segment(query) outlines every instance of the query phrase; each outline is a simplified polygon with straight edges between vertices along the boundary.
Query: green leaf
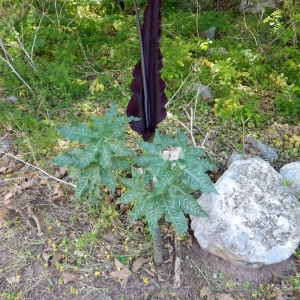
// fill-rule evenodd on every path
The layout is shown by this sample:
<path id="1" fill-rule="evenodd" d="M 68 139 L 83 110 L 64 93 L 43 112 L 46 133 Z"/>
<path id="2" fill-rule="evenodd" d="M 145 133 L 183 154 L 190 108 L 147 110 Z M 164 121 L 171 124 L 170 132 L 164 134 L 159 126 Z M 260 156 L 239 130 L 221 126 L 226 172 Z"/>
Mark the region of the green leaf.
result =
<path id="1" fill-rule="evenodd" d="M 188 140 L 186 134 L 182 132 L 178 131 L 177 132 L 177 141 L 179 145 L 182 149 L 185 149 L 188 143 Z"/>
<path id="2" fill-rule="evenodd" d="M 147 142 L 138 142 L 138 144 L 148 153 L 146 154 L 155 155 L 160 155 L 160 151 L 158 150 L 154 144 Z"/>
<path id="3" fill-rule="evenodd" d="M 161 212 L 157 209 L 157 201 L 159 201 L 160 200 L 156 197 L 150 197 L 147 202 L 146 211 L 145 215 L 151 235 L 153 236 L 154 232 L 155 229 L 158 228 L 158 220 L 159 220 L 161 216 Z"/>
<path id="4" fill-rule="evenodd" d="M 144 199 L 141 199 L 135 203 L 133 208 L 130 214 L 130 224 L 132 225 L 135 220 L 142 218 L 145 214 L 146 212 L 147 198 L 142 198 Z"/>
<path id="5" fill-rule="evenodd" d="M 128 149 L 117 141 L 111 140 L 107 140 L 107 145 L 112 151 L 118 155 L 123 156 L 133 156 L 133 153 Z"/>
<path id="6" fill-rule="evenodd" d="M 176 199 L 171 199 L 168 194 L 169 193 L 164 193 L 166 194 L 161 195 L 161 200 L 158 204 L 158 208 L 162 211 L 161 212 L 165 214 L 165 221 L 170 222 L 175 226 L 175 230 L 177 234 L 185 233 L 187 231 L 188 227 L 185 217 L 179 206 L 177 204 L 175 200 Z"/>
<path id="7" fill-rule="evenodd" d="M 79 198 L 82 194 L 82 193 L 90 188 L 89 181 L 89 179 L 92 175 L 94 171 L 94 167 L 90 167 L 80 173 L 79 178 L 79 180 L 76 186 L 76 189 L 74 197 L 77 198 Z"/>
<path id="8" fill-rule="evenodd" d="M 181 177 L 182 182 L 191 188 L 195 190 L 199 189 L 204 193 L 216 192 L 215 188 L 209 176 L 205 173 L 203 169 L 196 165 L 191 165 L 184 169 L 182 171 L 182 179 Z"/>
<path id="9" fill-rule="evenodd" d="M 108 169 L 112 166 L 112 162 L 111 160 L 112 154 L 110 149 L 104 144 L 101 149 L 100 162 L 101 166 L 106 169 Z"/>
<path id="10" fill-rule="evenodd" d="M 116 106 L 117 105 L 113 104 L 110 109 L 107 110 L 105 115 L 105 119 L 106 119 L 108 123 L 112 122 L 113 118 L 115 118 L 117 115 L 116 110 Z"/>
<path id="11" fill-rule="evenodd" d="M 96 155 L 100 150 L 100 146 L 102 145 L 98 142 L 97 144 L 93 145 L 85 150 L 83 153 L 82 157 L 81 157 L 79 166 L 80 168 L 84 168 L 90 164 L 91 162 L 95 161 L 95 157 Z"/>
<path id="12" fill-rule="evenodd" d="M 147 197 L 149 193 L 144 190 L 145 191 L 140 191 L 133 190 L 125 192 L 117 202 L 119 204 L 127 204 L 136 200 L 137 201 L 144 201 L 146 197 Z"/>
<path id="13" fill-rule="evenodd" d="M 155 185 L 154 193 L 157 195 L 159 194 L 163 194 L 168 188 L 172 182 L 174 178 L 174 174 L 171 170 L 169 167 L 162 169 L 159 173 L 157 178 L 157 182 Z"/>
<path id="14" fill-rule="evenodd" d="M 52 158 L 52 163 L 56 165 L 65 166 L 71 166 L 75 168 L 78 168 L 80 164 L 80 160 L 77 155 L 73 155 L 69 153 L 62 153 L 62 154 L 53 159 Z"/>
<path id="15" fill-rule="evenodd" d="M 97 131 L 97 136 L 100 137 L 103 135 L 104 138 L 104 134 L 102 133 L 105 133 L 106 127 L 106 123 L 107 123 L 105 119 L 103 118 L 92 116 L 92 119 L 94 123 L 94 126 Z"/>
<path id="16" fill-rule="evenodd" d="M 110 170 L 108 170 L 101 168 L 100 172 L 102 180 L 102 183 L 107 186 L 110 191 L 113 192 L 115 191 L 115 178 L 113 174 Z"/>
<path id="17" fill-rule="evenodd" d="M 100 166 L 97 164 L 95 164 L 92 172 L 91 173 L 90 177 L 90 181 L 92 185 L 99 185 L 102 181 L 101 173 L 100 170 Z"/>
<path id="18" fill-rule="evenodd" d="M 183 154 L 183 156 L 182 158 L 186 160 L 193 160 L 197 159 L 204 154 L 204 150 L 201 148 L 197 148 L 191 145 L 187 147 Z"/>
<path id="19" fill-rule="evenodd" d="M 71 125 L 67 125 L 58 129 L 59 132 L 62 136 L 67 138 L 72 141 L 77 141 L 81 143 L 85 143 L 89 142 L 93 140 L 95 136 L 95 132 L 90 129 L 89 125 L 82 123 L 83 124 Z"/>
<path id="20" fill-rule="evenodd" d="M 174 139 L 169 136 L 165 136 L 159 135 L 158 131 L 156 129 L 155 136 L 155 140 L 154 140 L 156 145 L 160 145 L 162 149 L 172 146 L 178 146 L 178 144 Z"/>
<path id="21" fill-rule="evenodd" d="M 98 204 L 99 193 L 99 189 L 98 189 L 94 186 L 91 185 L 89 189 L 89 193 L 88 202 L 90 207 L 97 206 Z M 97 193 L 98 191 L 98 195 Z"/>
<path id="22" fill-rule="evenodd" d="M 111 170 L 124 170 L 128 169 L 131 165 L 131 163 L 127 160 L 121 157 L 112 157 L 111 160 Z"/>
<path id="23" fill-rule="evenodd" d="M 191 195 L 187 194 L 176 193 L 175 200 L 176 198 L 177 204 L 186 214 L 194 215 L 192 216 L 208 217 L 208 215 L 201 207 L 195 199 Z"/>

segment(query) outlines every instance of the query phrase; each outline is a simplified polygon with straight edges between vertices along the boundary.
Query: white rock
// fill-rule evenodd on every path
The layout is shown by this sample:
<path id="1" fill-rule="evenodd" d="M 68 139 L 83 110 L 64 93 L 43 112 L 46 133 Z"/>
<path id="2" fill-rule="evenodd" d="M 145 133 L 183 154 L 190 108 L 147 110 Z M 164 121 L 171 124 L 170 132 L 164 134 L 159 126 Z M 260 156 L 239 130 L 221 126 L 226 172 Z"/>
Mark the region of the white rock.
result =
<path id="1" fill-rule="evenodd" d="M 294 195 L 298 198 L 300 198 L 300 161 L 296 161 L 298 162 L 294 162 L 284 165 L 280 170 L 280 174 L 281 174 L 283 178 L 288 180 L 288 184 L 292 191 Z"/>
<path id="2" fill-rule="evenodd" d="M 227 166 L 229 166 L 231 164 L 235 161 L 248 159 L 250 157 L 248 156 L 247 155 L 234 152 L 233 152 L 229 158 L 227 162 Z"/>
<path id="3" fill-rule="evenodd" d="M 250 268 L 257 268 L 261 266 L 277 263 L 288 259 L 297 247 L 300 240 L 300 204 L 294 196 L 282 183 L 282 176 L 278 173 L 266 162 L 259 158 L 251 158 L 247 160 L 239 160 L 232 163 L 228 169 L 218 180 L 215 185 L 218 194 L 202 194 L 198 201 L 202 208 L 209 214 L 209 218 L 200 218 L 191 216 L 192 221 L 191 226 L 198 242 L 203 249 L 228 261 L 239 267 Z"/>

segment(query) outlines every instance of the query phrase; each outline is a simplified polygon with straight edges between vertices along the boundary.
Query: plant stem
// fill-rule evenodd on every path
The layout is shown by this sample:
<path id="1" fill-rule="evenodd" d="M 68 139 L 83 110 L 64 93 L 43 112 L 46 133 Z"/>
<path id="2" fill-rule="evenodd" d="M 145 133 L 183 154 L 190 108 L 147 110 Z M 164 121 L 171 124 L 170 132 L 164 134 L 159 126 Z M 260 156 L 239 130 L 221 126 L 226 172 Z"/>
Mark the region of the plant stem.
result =
<path id="1" fill-rule="evenodd" d="M 163 260 L 163 256 L 162 241 L 161 234 L 159 226 L 154 230 L 153 239 L 154 257 L 154 262 L 156 266 L 160 267 L 162 264 Z"/>
<path id="2" fill-rule="evenodd" d="M 154 252 L 153 256 L 154 258 L 154 262 L 157 267 L 159 267 L 162 265 L 163 259 L 163 253 L 162 242 L 161 233 L 160 231 L 159 224 L 157 224 L 158 226 L 154 231 L 153 236 L 153 248 Z M 154 179 L 150 180 L 150 188 L 152 192 L 154 189 L 155 183 L 156 178 L 152 178 Z"/>

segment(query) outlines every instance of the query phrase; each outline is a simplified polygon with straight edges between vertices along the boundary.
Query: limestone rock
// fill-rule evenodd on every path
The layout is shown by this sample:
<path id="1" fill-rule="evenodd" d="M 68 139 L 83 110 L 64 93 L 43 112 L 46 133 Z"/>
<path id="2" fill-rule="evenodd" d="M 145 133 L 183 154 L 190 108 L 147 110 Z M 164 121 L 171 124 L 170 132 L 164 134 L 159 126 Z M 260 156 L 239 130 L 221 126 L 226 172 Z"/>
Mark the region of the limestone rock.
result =
<path id="1" fill-rule="evenodd" d="M 219 194 L 202 194 L 198 201 L 202 208 L 209 214 L 209 218 L 200 218 L 191 216 L 192 221 L 191 226 L 198 242 L 203 249 L 228 261 L 239 267 L 250 268 L 257 268 L 261 266 L 277 263 L 288 259 L 297 247 L 300 240 L 300 204 L 295 197 L 282 182 L 282 176 L 277 172 L 266 162 L 260 158 L 255 157 L 245 160 L 239 160 L 232 163 L 224 174 L 216 182 L 215 187 Z"/>
<path id="2" fill-rule="evenodd" d="M 266 8 L 275 8 L 278 2 L 281 2 L 277 0 L 255 0 L 257 1 L 251 0 L 241 0 L 241 2 L 240 7 L 243 12 L 253 14 L 257 13 L 265 9 Z"/>
<path id="3" fill-rule="evenodd" d="M 250 154 L 255 154 L 261 153 L 260 154 L 263 159 L 270 160 L 274 160 L 278 159 L 278 155 L 275 151 L 275 150 L 269 147 L 258 140 L 254 138 L 250 137 L 246 139 L 245 138 L 245 143 L 252 146 L 252 153 L 249 150 Z"/>
<path id="4" fill-rule="evenodd" d="M 208 50 L 208 54 L 212 55 L 213 54 L 227 54 L 229 53 L 225 48 L 221 47 L 217 48 L 209 48 Z"/>
<path id="5" fill-rule="evenodd" d="M 284 179 L 286 179 L 289 181 L 288 184 L 291 189 L 291 190 L 296 197 L 299 198 L 300 198 L 300 161 L 296 161 L 298 162 L 293 162 L 285 165 L 280 169 L 280 173 Z"/>
<path id="6" fill-rule="evenodd" d="M 229 158 L 227 162 L 227 166 L 228 166 L 234 162 L 240 160 L 245 160 L 249 158 L 249 156 L 247 155 L 234 152 L 233 152 Z"/>
<path id="7" fill-rule="evenodd" d="M 213 99 L 212 93 L 211 92 L 208 86 L 204 85 L 200 83 L 194 83 L 193 88 L 192 86 L 192 91 L 194 91 L 200 94 L 203 101 L 204 100 L 209 100 Z"/>
<path id="8" fill-rule="evenodd" d="M 199 32 L 199 36 L 202 37 L 207 38 L 212 41 L 215 39 L 216 27 L 212 27 L 207 30 Z"/>

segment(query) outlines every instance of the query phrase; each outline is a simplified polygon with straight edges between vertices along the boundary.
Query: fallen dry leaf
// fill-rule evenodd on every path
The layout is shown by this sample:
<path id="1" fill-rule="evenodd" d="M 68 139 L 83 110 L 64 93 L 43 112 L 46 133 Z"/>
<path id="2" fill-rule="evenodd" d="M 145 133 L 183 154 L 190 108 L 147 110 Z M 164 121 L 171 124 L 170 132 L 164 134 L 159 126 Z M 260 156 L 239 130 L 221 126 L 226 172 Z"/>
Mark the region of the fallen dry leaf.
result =
<path id="1" fill-rule="evenodd" d="M 21 279 L 21 276 L 17 275 L 18 276 L 14 276 L 7 278 L 6 277 L 6 281 L 10 284 L 17 283 L 19 283 Z"/>
<path id="2" fill-rule="evenodd" d="M 132 272 L 135 273 L 144 263 L 148 262 L 149 259 L 146 259 L 142 257 L 141 257 L 139 258 L 138 258 L 134 261 L 132 269 Z"/>
<path id="3" fill-rule="evenodd" d="M 285 300 L 285 298 L 283 296 L 283 292 L 278 290 L 277 292 L 276 290 L 276 300 Z"/>
<path id="4" fill-rule="evenodd" d="M 164 299 L 165 295 L 164 291 L 162 290 L 160 291 L 155 294 L 154 295 L 155 298 Z"/>
<path id="5" fill-rule="evenodd" d="M 63 283 L 66 284 L 75 280 L 75 278 L 72 274 L 66 273 L 62 273 L 61 276 L 63 280 Z"/>
<path id="6" fill-rule="evenodd" d="M 77 250 L 75 250 L 74 253 L 75 256 L 78 257 L 83 257 L 84 256 L 84 252 Z"/>
<path id="7" fill-rule="evenodd" d="M 165 263 L 163 264 L 169 263 L 173 263 L 174 258 L 172 253 L 169 258 L 170 259 L 168 259 L 162 263 Z"/>
<path id="8" fill-rule="evenodd" d="M 61 179 L 66 173 L 66 168 L 60 167 L 58 171 L 55 172 L 55 177 L 60 178 Z"/>
<path id="9" fill-rule="evenodd" d="M 0 174 L 6 175 L 12 173 L 13 171 L 13 169 L 9 167 L 1 167 L 0 170 Z"/>
<path id="10" fill-rule="evenodd" d="M 126 265 L 123 265 L 120 261 L 115 258 L 114 260 L 115 266 L 117 270 L 110 273 L 110 276 L 116 279 L 123 285 L 124 285 L 127 283 L 128 279 L 131 274 L 131 272 Z"/>
<path id="11" fill-rule="evenodd" d="M 219 294 L 217 297 L 218 300 L 235 300 L 230 296 L 232 295 L 228 294 L 222 293 L 224 294 Z"/>
<path id="12" fill-rule="evenodd" d="M 25 177 L 24 180 L 21 185 L 24 189 L 31 187 L 37 182 L 39 177 L 38 173 L 34 172 L 30 172 L 26 174 L 25 173 Z"/>
<path id="13" fill-rule="evenodd" d="M 52 255 L 48 253 L 44 252 L 42 255 L 42 257 L 45 261 L 47 264 L 49 260 Z"/>
<path id="14" fill-rule="evenodd" d="M 6 205 L 6 206 L 11 204 L 11 197 L 14 195 L 10 192 L 6 194 L 4 198 L 3 204 Z"/>
<path id="15" fill-rule="evenodd" d="M 57 184 L 54 189 L 53 196 L 51 199 L 53 201 L 57 201 L 61 200 L 64 196 L 64 192 L 60 189 L 60 186 L 61 185 Z"/>
<path id="16" fill-rule="evenodd" d="M 54 266 L 56 262 L 60 262 L 61 261 L 63 257 L 61 256 L 63 255 L 57 252 L 55 254 L 54 252 L 52 259 L 50 261 L 52 266 Z"/>
<path id="17" fill-rule="evenodd" d="M 157 277 L 158 277 L 158 281 L 161 282 L 165 282 L 165 281 L 162 276 L 158 274 Z"/>
<path id="18" fill-rule="evenodd" d="M 215 299 L 209 287 L 207 286 L 205 286 L 201 288 L 200 293 L 200 298 L 202 297 L 206 297 L 206 300 L 215 300 Z"/>
<path id="19" fill-rule="evenodd" d="M 144 269 L 144 270 L 146 273 L 152 277 L 154 277 L 154 273 L 145 268 Z"/>

